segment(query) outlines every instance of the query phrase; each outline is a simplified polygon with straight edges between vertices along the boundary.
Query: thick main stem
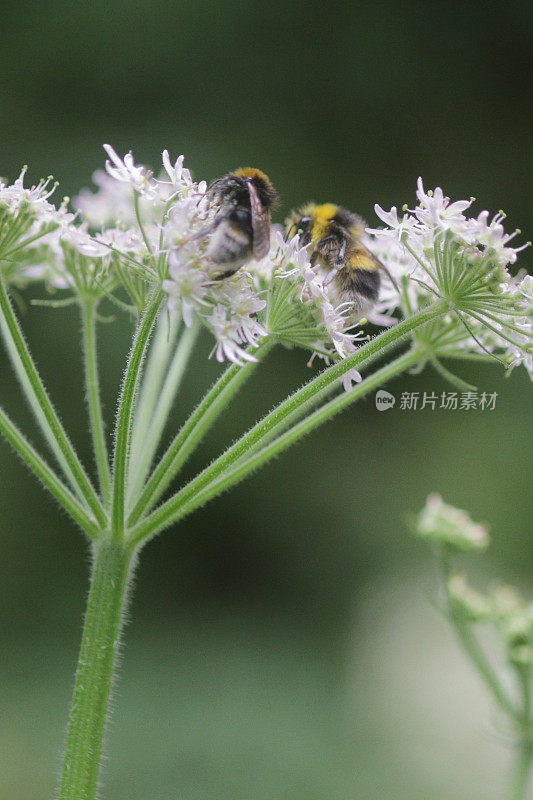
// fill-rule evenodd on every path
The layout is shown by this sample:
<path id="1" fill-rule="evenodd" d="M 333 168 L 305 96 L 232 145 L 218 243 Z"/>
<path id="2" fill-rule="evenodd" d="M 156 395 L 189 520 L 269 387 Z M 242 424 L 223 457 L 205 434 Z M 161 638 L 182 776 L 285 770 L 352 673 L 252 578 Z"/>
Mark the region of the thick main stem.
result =
<path id="1" fill-rule="evenodd" d="M 94 800 L 96 792 L 101 761 L 102 747 L 111 689 L 127 595 L 128 578 L 132 567 L 132 550 L 107 537 L 95 546 L 91 582 L 68 728 L 63 770 L 58 800 Z"/>
<path id="2" fill-rule="evenodd" d="M 111 490 L 111 483 L 108 454 L 105 437 L 105 429 L 102 412 L 97 361 L 96 338 L 96 303 L 94 299 L 88 297 L 82 304 L 83 324 L 83 334 L 85 365 L 85 374 L 87 397 L 93 445 L 100 487 L 105 505 L 109 505 Z"/>

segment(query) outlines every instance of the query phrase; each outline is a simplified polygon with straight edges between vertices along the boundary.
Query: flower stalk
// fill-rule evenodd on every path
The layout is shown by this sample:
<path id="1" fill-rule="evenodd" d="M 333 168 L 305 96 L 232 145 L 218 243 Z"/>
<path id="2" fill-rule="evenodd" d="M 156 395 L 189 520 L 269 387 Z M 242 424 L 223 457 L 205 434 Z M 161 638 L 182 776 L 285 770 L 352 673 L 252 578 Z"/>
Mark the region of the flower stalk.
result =
<path id="1" fill-rule="evenodd" d="M 133 528 L 145 511 L 151 508 L 176 476 L 183 465 L 231 400 L 251 375 L 257 365 L 274 346 L 274 341 L 267 340 L 253 351 L 256 361 L 248 361 L 244 366 L 232 365 L 227 368 L 188 419 L 173 440 L 141 492 L 128 518 L 128 528 Z"/>
<path id="2" fill-rule="evenodd" d="M 156 289 L 153 294 L 142 317 L 135 334 L 122 389 L 117 419 L 115 439 L 111 521 L 113 535 L 119 539 L 123 537 L 125 530 L 125 520 L 124 516 L 126 485 L 130 439 L 133 422 L 134 406 L 140 372 L 149 337 L 162 301 L 162 294 L 160 289 Z"/>
<path id="3" fill-rule="evenodd" d="M 75 497 L 7 415 L 4 410 L 0 408 L 0 431 L 28 467 L 50 492 L 53 496 L 87 535 L 92 539 L 96 539 L 99 533 L 99 528 L 79 500 Z"/>
<path id="4" fill-rule="evenodd" d="M 85 296 L 82 302 L 83 336 L 86 390 L 92 438 L 101 494 L 104 506 L 109 507 L 111 492 L 111 478 L 101 403 L 97 358 L 96 330 L 97 308 L 97 302 L 92 296 Z"/>
<path id="5" fill-rule="evenodd" d="M 448 306 L 442 301 L 437 301 L 433 306 L 422 310 L 416 314 L 377 336 L 351 356 L 331 366 L 305 385 L 257 423 L 253 428 L 194 480 L 166 502 L 137 527 L 133 535 L 137 544 L 145 537 L 151 536 L 173 522 L 175 514 L 180 515 L 180 510 L 184 502 L 190 500 L 198 492 L 203 490 L 208 483 L 215 480 L 230 466 L 242 457 L 276 426 L 281 425 L 285 419 L 297 413 L 300 408 L 330 388 L 350 369 L 362 367 L 397 346 L 415 329 L 444 314 Z M 133 512 L 128 523 L 133 524 L 134 517 Z M 172 469 L 172 463 L 169 458 L 170 463 L 167 469 Z M 159 470 L 164 471 L 160 465 L 154 474 Z M 417 353 L 418 360 L 422 354 Z"/>
<path id="6" fill-rule="evenodd" d="M 200 331 L 200 323 L 196 320 L 191 327 L 183 331 L 174 355 L 169 365 L 165 379 L 160 389 L 158 400 L 153 409 L 152 419 L 144 437 L 143 447 L 138 456 L 132 478 L 132 487 L 130 493 L 131 497 L 138 497 L 144 486 L 147 474 L 156 452 L 171 409 L 186 371 L 189 360 Z"/>
<path id="7" fill-rule="evenodd" d="M 533 672 L 533 604 L 525 602 L 513 588 L 500 585 L 493 586 L 488 595 L 484 595 L 469 586 L 464 575 L 454 570 L 453 561 L 458 554 L 483 552 L 490 542 L 487 526 L 472 521 L 466 512 L 445 503 L 438 494 L 428 496 L 425 507 L 419 512 L 414 525 L 414 533 L 433 546 L 442 581 L 444 602 L 442 609 L 449 621 L 463 651 L 485 685 L 494 702 L 507 719 L 513 734 L 513 750 L 516 755 L 511 778 L 509 800 L 525 800 L 533 758 L 533 721 L 531 705 L 531 683 Z M 487 655 L 473 627 L 481 624 L 492 625 L 502 641 L 506 671 L 514 674 L 514 687 Z"/>
<path id="8" fill-rule="evenodd" d="M 32 358 L 13 310 L 4 281 L 0 274 L 0 327 L 12 362 L 23 389 L 40 426 L 47 440 L 80 498 L 88 507 L 99 525 L 106 524 L 106 516 L 101 503 L 71 443 L 66 434 L 49 398 Z"/>
<path id="9" fill-rule="evenodd" d="M 250 438 L 244 437 L 189 483 L 173 498 L 165 503 L 143 522 L 130 532 L 131 541 L 138 544 L 154 536 L 235 484 L 275 456 L 352 403 L 396 377 L 419 361 L 421 355 L 415 350 L 411 350 L 370 376 L 355 387 L 349 393 L 345 393 L 328 402 L 251 456 L 246 459 L 246 448 L 252 449 L 264 437 L 256 437 L 256 428 L 252 429 L 253 434 Z M 265 426 L 263 436 L 267 439 L 270 430 Z"/>

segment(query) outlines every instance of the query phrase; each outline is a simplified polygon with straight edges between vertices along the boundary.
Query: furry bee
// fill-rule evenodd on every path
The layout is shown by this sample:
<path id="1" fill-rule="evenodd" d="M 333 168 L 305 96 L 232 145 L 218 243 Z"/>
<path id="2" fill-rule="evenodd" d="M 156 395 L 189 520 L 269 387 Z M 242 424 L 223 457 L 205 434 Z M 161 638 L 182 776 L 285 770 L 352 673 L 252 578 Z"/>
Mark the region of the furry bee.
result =
<path id="1" fill-rule="evenodd" d="M 354 311 L 359 317 L 371 309 L 377 300 L 381 283 L 380 271 L 388 272 L 383 265 L 361 242 L 365 224 L 361 217 L 354 213 L 334 204 L 320 204 L 310 203 L 300 209 L 292 212 L 286 223 L 286 230 L 288 237 L 300 232 L 302 244 L 309 247 L 312 265 L 318 265 L 328 273 L 325 283 L 333 288 L 334 299 L 337 303 L 348 302 L 353 304 Z"/>
<path id="2" fill-rule="evenodd" d="M 192 237 L 196 239 L 211 235 L 206 250 L 206 258 L 221 271 L 216 280 L 231 276 L 252 257 L 258 260 L 266 256 L 270 248 L 270 211 L 276 204 L 278 197 L 272 183 L 266 174 L 256 168 L 247 167 L 237 169 L 214 182 L 207 190 L 206 196 L 219 207 L 213 223 Z"/>

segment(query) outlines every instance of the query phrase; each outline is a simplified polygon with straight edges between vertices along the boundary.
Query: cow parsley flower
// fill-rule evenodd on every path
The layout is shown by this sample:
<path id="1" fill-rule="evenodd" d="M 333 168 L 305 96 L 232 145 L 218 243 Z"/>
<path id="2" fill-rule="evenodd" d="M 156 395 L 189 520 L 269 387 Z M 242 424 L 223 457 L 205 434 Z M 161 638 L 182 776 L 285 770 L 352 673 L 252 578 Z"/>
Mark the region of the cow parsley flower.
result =
<path id="1" fill-rule="evenodd" d="M 152 172 L 141 165 L 135 165 L 134 159 L 131 151 L 121 159 L 111 145 L 104 143 L 104 148 L 109 157 L 105 164 L 106 171 L 115 180 L 129 184 L 136 192 L 148 198 L 155 198 L 157 194 Z"/>
<path id="2" fill-rule="evenodd" d="M 244 338 L 242 328 L 241 320 L 231 316 L 229 308 L 218 304 L 207 318 L 207 322 L 211 328 L 215 336 L 217 343 L 214 349 L 217 360 L 220 362 L 226 359 L 241 365 L 246 361 L 253 361 L 256 359 L 242 347 L 248 343 Z"/>
<path id="3" fill-rule="evenodd" d="M 92 180 L 97 188 L 95 192 L 85 188 L 80 191 L 78 195 L 73 198 L 73 205 L 80 213 L 83 218 L 92 228 L 97 229 L 107 225 L 113 226 L 119 223 L 126 226 L 135 224 L 135 213 L 131 188 L 129 184 L 118 180 L 110 175 L 105 171 L 100 169 L 93 173 Z"/>
<path id="4" fill-rule="evenodd" d="M 11 185 L 0 179 L 0 255 L 2 259 L 2 273 L 7 281 L 22 284 L 30 280 L 37 280 L 36 276 L 32 276 L 26 271 L 31 265 L 27 256 L 31 249 L 34 253 L 38 242 L 40 244 L 54 231 L 64 232 L 72 226 L 75 215 L 67 210 L 68 197 L 57 207 L 49 200 L 56 188 L 57 184 L 51 184 L 51 178 L 41 180 L 38 184 L 28 187 L 24 187 L 24 180 L 27 169 L 25 166 L 19 176 Z"/>
<path id="5" fill-rule="evenodd" d="M 515 248 L 509 244 L 517 233 L 506 234 L 502 224 L 505 215 L 500 213 L 489 220 L 490 214 L 483 210 L 476 218 L 464 215 L 474 200 L 462 200 L 451 203 L 440 188 L 426 192 L 419 178 L 417 192 L 419 203 L 413 210 L 406 209 L 401 217 L 394 206 L 388 213 L 376 205 L 376 213 L 389 227 L 381 229 L 367 229 L 367 234 L 374 239 L 373 250 L 398 278 L 398 265 L 404 273 L 402 303 L 404 313 L 409 313 L 438 296 L 449 302 L 450 314 L 435 327 L 439 352 L 450 355 L 472 352 L 478 355 L 491 355 L 510 366 L 523 363 L 531 375 L 532 329 L 533 307 L 529 280 L 511 278 L 506 266 L 515 263 L 518 254 L 527 244 Z"/>
<path id="6" fill-rule="evenodd" d="M 472 521 L 467 512 L 446 504 L 438 494 L 431 494 L 427 499 L 425 507 L 419 513 L 416 524 L 416 530 L 419 536 L 427 540 L 442 544 L 453 550 L 462 552 L 485 550 L 489 543 L 489 535 L 486 527 Z"/>

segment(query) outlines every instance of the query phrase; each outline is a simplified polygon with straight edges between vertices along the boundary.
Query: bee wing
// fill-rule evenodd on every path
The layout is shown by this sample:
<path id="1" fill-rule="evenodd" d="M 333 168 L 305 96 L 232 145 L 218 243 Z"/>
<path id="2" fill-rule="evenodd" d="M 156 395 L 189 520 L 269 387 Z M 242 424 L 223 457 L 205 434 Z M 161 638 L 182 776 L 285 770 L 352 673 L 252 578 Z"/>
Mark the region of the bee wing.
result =
<path id="1" fill-rule="evenodd" d="M 253 184 L 249 180 L 248 189 L 250 198 L 251 218 L 253 237 L 253 253 L 255 258 L 259 260 L 265 257 L 268 253 L 270 249 L 270 214 L 262 205 L 256 189 Z"/>

